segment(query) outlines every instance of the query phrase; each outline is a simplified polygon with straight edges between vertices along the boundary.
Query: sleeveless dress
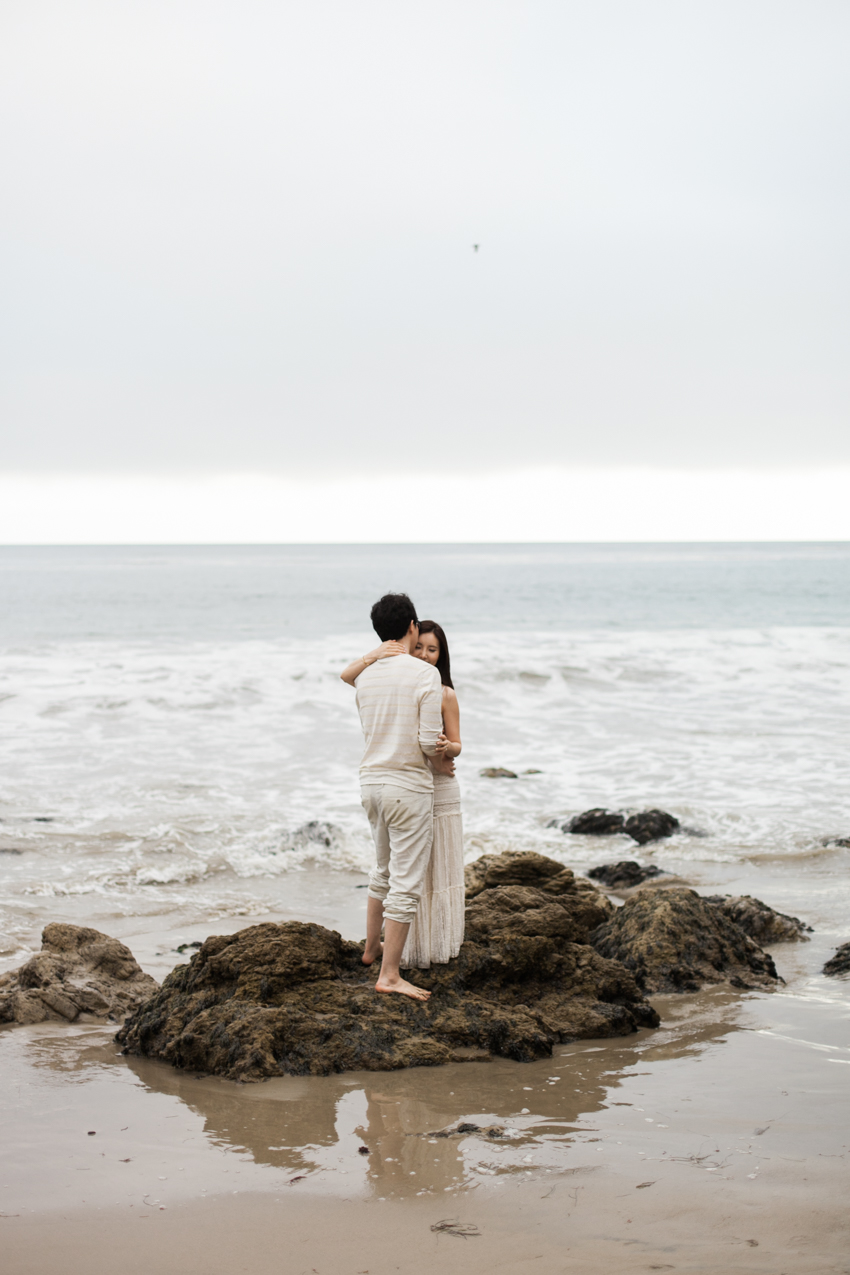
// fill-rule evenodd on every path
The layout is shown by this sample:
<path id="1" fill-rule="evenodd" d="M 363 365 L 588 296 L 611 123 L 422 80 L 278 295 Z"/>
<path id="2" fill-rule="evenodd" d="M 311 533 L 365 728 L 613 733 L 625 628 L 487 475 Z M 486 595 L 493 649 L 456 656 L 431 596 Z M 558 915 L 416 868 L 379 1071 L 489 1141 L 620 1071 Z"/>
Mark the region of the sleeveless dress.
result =
<path id="1" fill-rule="evenodd" d="M 458 954 L 464 935 L 465 900 L 461 802 L 458 782 L 456 777 L 434 773 L 434 828 L 432 852 L 415 918 L 411 925 L 400 963 L 403 968 L 429 968 L 432 963 L 442 964 Z"/>

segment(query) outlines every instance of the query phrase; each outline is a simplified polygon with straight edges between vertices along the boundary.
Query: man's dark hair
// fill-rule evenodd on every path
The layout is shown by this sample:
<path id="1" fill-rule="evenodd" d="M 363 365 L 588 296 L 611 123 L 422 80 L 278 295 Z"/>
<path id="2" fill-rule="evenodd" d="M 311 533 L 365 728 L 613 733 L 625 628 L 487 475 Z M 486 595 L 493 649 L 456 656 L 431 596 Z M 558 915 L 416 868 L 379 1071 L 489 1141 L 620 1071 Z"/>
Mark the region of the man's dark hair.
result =
<path id="1" fill-rule="evenodd" d="M 389 593 L 380 598 L 371 608 L 371 620 L 374 629 L 382 641 L 393 640 L 401 640 L 407 633 L 411 622 L 418 624 L 416 610 L 410 598 L 405 593 Z"/>

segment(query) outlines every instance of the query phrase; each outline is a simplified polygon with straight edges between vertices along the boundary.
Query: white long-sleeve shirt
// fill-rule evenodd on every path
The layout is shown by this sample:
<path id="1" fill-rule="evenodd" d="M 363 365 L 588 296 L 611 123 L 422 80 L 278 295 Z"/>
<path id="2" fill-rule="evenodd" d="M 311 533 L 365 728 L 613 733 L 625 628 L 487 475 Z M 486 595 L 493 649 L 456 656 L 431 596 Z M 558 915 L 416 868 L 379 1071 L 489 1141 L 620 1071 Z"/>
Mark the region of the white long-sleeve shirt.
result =
<path id="1" fill-rule="evenodd" d="M 355 679 L 357 703 L 366 744 L 360 767 L 361 784 L 391 784 L 413 791 L 433 791 L 433 775 L 425 757 L 435 755 L 437 739 L 442 729 L 442 688 L 440 675 L 435 667 L 410 655 L 400 655 L 375 661 Z"/>

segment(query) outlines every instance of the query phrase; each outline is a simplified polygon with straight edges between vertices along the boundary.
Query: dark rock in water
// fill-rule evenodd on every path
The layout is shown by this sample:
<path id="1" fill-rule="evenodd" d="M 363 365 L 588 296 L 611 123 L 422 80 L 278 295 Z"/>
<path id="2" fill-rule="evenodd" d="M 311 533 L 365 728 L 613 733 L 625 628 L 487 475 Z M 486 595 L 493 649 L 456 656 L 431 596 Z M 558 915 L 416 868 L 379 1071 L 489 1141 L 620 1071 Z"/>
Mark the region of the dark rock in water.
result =
<path id="1" fill-rule="evenodd" d="M 624 825 L 624 831 L 641 845 L 670 836 L 680 827 L 678 819 L 666 812 L 656 809 L 653 809 L 629 816 Z"/>
<path id="2" fill-rule="evenodd" d="M 739 988 L 771 988 L 779 981 L 773 960 L 718 907 L 689 889 L 672 887 L 668 889 L 640 891 L 625 902 L 610 919 L 591 935 L 591 944 L 603 956 L 620 962 L 633 972 L 639 985 L 651 992 L 688 992 L 697 990 L 706 983 L 728 982 Z"/>
<path id="3" fill-rule="evenodd" d="M 634 861 L 620 861 L 616 863 L 600 865 L 589 870 L 587 875 L 594 880 L 601 881 L 603 885 L 613 888 L 630 888 L 641 884 L 648 879 L 663 875 L 663 871 L 655 865 L 640 865 Z"/>
<path id="4" fill-rule="evenodd" d="M 562 826 L 562 831 L 575 835 L 611 836 L 620 833 L 626 833 L 641 845 L 672 835 L 680 827 L 678 819 L 666 812 L 655 809 L 633 814 L 626 818 L 622 813 L 601 808 L 593 808 L 573 818 Z"/>
<path id="5" fill-rule="evenodd" d="M 808 941 L 807 934 L 812 932 L 812 928 L 796 917 L 778 912 L 752 896 L 705 896 L 705 901 L 721 908 L 725 915 L 760 944 L 790 941 Z"/>
<path id="6" fill-rule="evenodd" d="M 501 767 L 489 767 L 481 770 L 479 773 L 481 777 L 492 778 L 504 778 L 515 779 L 519 776 L 514 772 L 508 769 Z"/>
<path id="7" fill-rule="evenodd" d="M 821 845 L 828 848 L 834 847 L 837 848 L 850 848 L 850 837 L 837 836 L 822 838 Z"/>
<path id="8" fill-rule="evenodd" d="M 54 922 L 43 929 L 42 950 L 20 968 L 0 977 L 0 1022 L 28 1024 L 44 1021 L 74 1021 L 80 1013 L 121 1021 L 159 989 L 156 981 L 142 971 L 129 949 L 117 940 L 92 929 Z"/>
<path id="9" fill-rule="evenodd" d="M 608 836 L 623 832 L 625 821 L 623 813 L 609 811 L 602 808 L 593 808 L 573 818 L 563 826 L 562 831 L 577 835 L 585 835 Z"/>
<path id="10" fill-rule="evenodd" d="M 835 976 L 845 974 L 850 974 L 850 941 L 840 946 L 837 950 L 835 955 L 823 966 L 823 974 L 830 976 Z"/>
<path id="11" fill-rule="evenodd" d="M 209 938 L 188 965 L 176 968 L 160 989 L 126 1024 L 117 1037 L 127 1052 L 162 1058 L 177 1066 L 249 1081 L 280 1074 L 327 1074 L 354 1069 L 385 1070 L 468 1059 L 472 1049 L 524 1061 L 550 1056 L 553 1044 L 569 1040 L 624 1035 L 640 1027 L 658 1025 L 657 1016 L 624 966 L 601 956 L 585 943 L 576 941 L 612 911 L 612 905 L 591 886 L 543 855 L 488 856 L 474 885 L 479 889 L 469 908 L 468 937 L 456 959 L 415 974 L 416 983 L 433 991 L 428 1003 L 374 993 L 375 970 L 362 966 L 363 947 L 317 925 L 294 922 L 253 926 L 234 935 Z M 487 886 L 488 878 L 497 878 L 518 875 L 537 884 Z"/>

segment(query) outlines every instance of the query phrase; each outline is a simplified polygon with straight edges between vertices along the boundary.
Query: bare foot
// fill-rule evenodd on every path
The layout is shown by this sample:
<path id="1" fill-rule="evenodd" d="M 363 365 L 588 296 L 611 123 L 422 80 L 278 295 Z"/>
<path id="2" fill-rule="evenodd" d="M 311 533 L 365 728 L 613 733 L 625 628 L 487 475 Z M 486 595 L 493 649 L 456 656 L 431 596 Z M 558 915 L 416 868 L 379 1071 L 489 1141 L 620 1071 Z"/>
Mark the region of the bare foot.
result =
<path id="1" fill-rule="evenodd" d="M 364 950 L 364 953 L 361 959 L 363 964 L 370 967 L 378 957 L 382 956 L 383 952 L 383 943 L 379 942 L 374 952 L 371 952 L 367 946 Z"/>
<path id="2" fill-rule="evenodd" d="M 418 987 L 397 976 L 394 978 L 380 975 L 374 987 L 377 992 L 402 994 L 416 1000 L 426 1001 L 431 997 L 431 992 Z"/>

